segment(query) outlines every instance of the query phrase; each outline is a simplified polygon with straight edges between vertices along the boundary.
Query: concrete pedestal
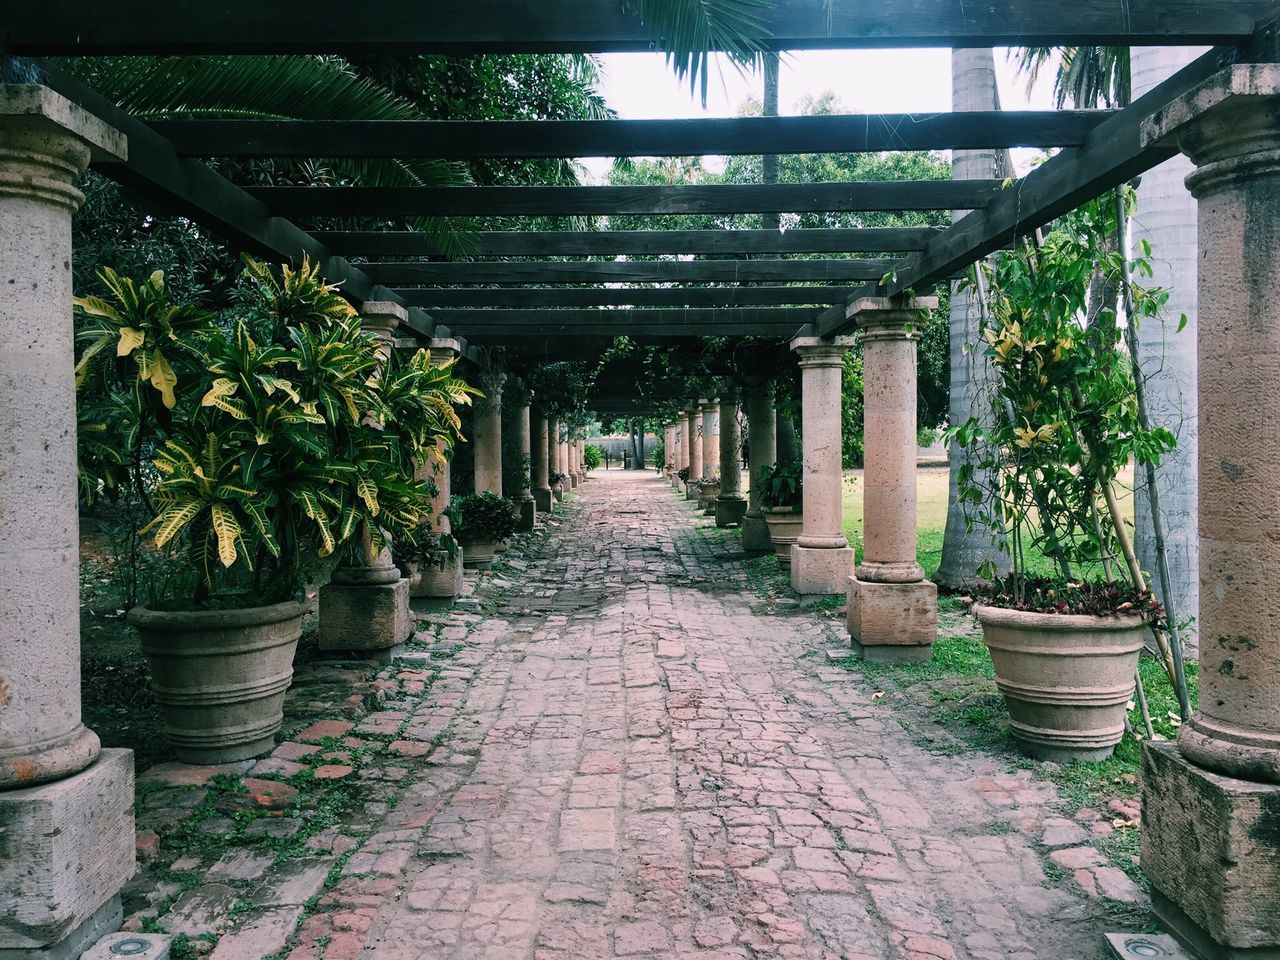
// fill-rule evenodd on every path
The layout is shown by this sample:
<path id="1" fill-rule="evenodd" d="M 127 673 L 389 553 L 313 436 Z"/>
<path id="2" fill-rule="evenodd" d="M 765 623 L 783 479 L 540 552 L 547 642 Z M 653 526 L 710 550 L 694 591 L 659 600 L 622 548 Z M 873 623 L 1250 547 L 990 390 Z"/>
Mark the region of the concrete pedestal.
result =
<path id="1" fill-rule="evenodd" d="M 748 506 L 746 498 L 740 495 L 734 496 L 726 496 L 722 495 L 715 500 L 715 522 L 717 527 L 732 527 L 741 524 Z"/>
<path id="2" fill-rule="evenodd" d="M 536 511 L 538 515 L 551 514 L 555 500 L 552 490 L 549 487 L 545 489 L 535 489 L 533 492 Z"/>
<path id="3" fill-rule="evenodd" d="M 1256 783 L 1218 775 L 1191 764 L 1173 743 L 1143 744 L 1141 862 L 1153 888 L 1153 909 L 1163 926 L 1199 955 L 1212 960 L 1273 960 L 1280 957 L 1280 818 L 1280 785 Z"/>
<path id="4" fill-rule="evenodd" d="M 81 772 L 42 786 L 0 792 L 0 959 L 35 958 L 58 960 L 77 958 L 104 934 L 118 928 L 122 916 L 118 890 L 135 871 L 134 778 L 132 751 L 103 748 L 96 761 Z"/>
<path id="5" fill-rule="evenodd" d="M 319 633 L 319 649 L 323 651 L 347 651 L 364 655 L 384 653 L 404 643 L 412 633 L 412 620 L 409 605 L 409 582 L 404 578 L 391 583 L 366 585 L 330 583 L 321 587 L 319 593 L 320 628 Z"/>
<path id="6" fill-rule="evenodd" d="M 814 548 L 801 546 L 798 542 L 792 546 L 790 570 L 792 587 L 798 593 L 804 595 L 822 595 L 839 594 L 849 578 L 854 565 L 854 550 L 849 547 Z"/>
<path id="7" fill-rule="evenodd" d="M 519 510 L 519 518 L 517 522 L 517 532 L 530 532 L 536 527 L 537 509 L 535 501 L 531 495 L 530 499 L 523 499 L 516 502 Z"/>
<path id="8" fill-rule="evenodd" d="M 929 659 L 937 630 L 937 589 L 935 584 L 926 580 L 904 583 L 886 583 L 861 580 L 856 575 L 847 577 L 847 622 L 853 649 L 863 658 L 876 662 L 920 661 Z"/>
<path id="9" fill-rule="evenodd" d="M 767 523 L 762 516 L 751 516 L 749 511 L 741 520 L 741 539 L 743 550 L 748 553 L 769 553 L 774 550 Z"/>

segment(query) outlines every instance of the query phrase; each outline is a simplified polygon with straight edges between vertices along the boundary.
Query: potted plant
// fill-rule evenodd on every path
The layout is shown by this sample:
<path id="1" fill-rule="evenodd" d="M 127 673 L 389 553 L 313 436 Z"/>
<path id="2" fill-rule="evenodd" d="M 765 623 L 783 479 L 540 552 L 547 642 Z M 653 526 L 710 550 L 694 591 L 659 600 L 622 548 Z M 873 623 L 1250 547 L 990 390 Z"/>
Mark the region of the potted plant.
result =
<path id="1" fill-rule="evenodd" d="M 797 542 L 803 526 L 803 497 L 802 476 L 799 464 L 778 464 L 762 468 L 757 475 L 757 482 L 760 486 L 760 504 L 780 564 L 789 568 L 791 560 L 791 546 Z"/>
<path id="2" fill-rule="evenodd" d="M 683 491 L 687 486 L 689 482 L 690 468 L 686 466 L 677 471 L 676 475 L 679 483 L 679 489 Z"/>
<path id="3" fill-rule="evenodd" d="M 438 533 L 433 520 L 420 526 L 415 536 L 396 542 L 393 547 L 393 554 L 401 573 L 409 582 L 411 597 L 441 599 L 455 597 L 461 592 L 463 571 L 462 552 L 456 539 L 449 533 Z M 456 516 L 450 516 L 451 525 L 458 522 Z"/>
<path id="4" fill-rule="evenodd" d="M 496 543 L 510 537 L 515 531 L 518 520 L 518 510 L 513 502 L 488 491 L 477 494 L 469 494 L 454 498 L 451 508 L 458 519 L 452 533 L 463 549 L 464 566 L 485 569 L 493 563 Z"/>
<path id="5" fill-rule="evenodd" d="M 237 307 L 215 324 L 208 316 L 169 302 L 160 273 L 139 284 L 103 270 L 110 298 L 79 297 L 81 429 L 88 436 L 118 435 L 128 473 L 154 511 L 146 530 L 170 562 L 166 573 L 150 585 L 148 604 L 131 609 L 128 620 L 139 631 L 168 737 L 182 760 L 199 763 L 225 762 L 260 755 L 273 747 L 305 610 L 303 588 L 339 550 L 380 550 L 389 532 L 420 523 L 430 500 L 428 487 L 399 471 L 409 451 L 396 431 L 384 429 L 388 410 L 379 391 L 377 341 L 362 332 L 358 316 L 308 262 L 277 280 L 263 264 L 247 259 Z M 103 465 L 100 453 L 81 457 L 82 474 Z"/>
<path id="6" fill-rule="evenodd" d="M 720 478 L 718 473 L 701 479 L 699 486 L 700 493 L 699 504 L 704 512 L 714 513 L 716 500 L 720 490 Z"/>
<path id="7" fill-rule="evenodd" d="M 990 410 L 984 424 L 972 419 L 949 432 L 973 459 L 961 470 L 959 496 L 968 523 L 988 526 L 994 547 L 1007 546 L 1012 572 L 997 580 L 994 557 L 978 572 L 990 582 L 975 608 L 1019 746 L 1030 755 L 1049 760 L 1100 759 L 1110 754 L 1123 735 L 1128 702 L 1134 694 L 1137 663 L 1148 627 L 1163 639 L 1164 612 L 1142 580 L 1115 497 L 1115 478 L 1131 459 L 1152 464 L 1174 444 L 1170 431 L 1143 425 L 1138 408 L 1132 360 L 1119 343 L 1121 328 L 1113 307 L 1097 299 L 1099 289 L 1123 290 L 1138 315 L 1157 319 L 1166 294 L 1130 283 L 1129 266 L 1115 250 L 1116 209 L 1110 197 L 1069 214 L 1038 246 L 1007 251 L 981 270 L 991 289 L 980 329 L 992 369 Z M 978 477 L 990 477 L 990 490 L 979 485 Z M 1127 578 L 1120 557 L 1131 560 Z M 1106 282 L 1099 287 L 1090 282 L 1097 275 Z"/>
<path id="8" fill-rule="evenodd" d="M 553 494 L 554 498 L 557 502 L 563 502 L 565 491 L 565 481 L 568 479 L 566 474 L 553 471 L 548 474 L 548 482 Z"/>

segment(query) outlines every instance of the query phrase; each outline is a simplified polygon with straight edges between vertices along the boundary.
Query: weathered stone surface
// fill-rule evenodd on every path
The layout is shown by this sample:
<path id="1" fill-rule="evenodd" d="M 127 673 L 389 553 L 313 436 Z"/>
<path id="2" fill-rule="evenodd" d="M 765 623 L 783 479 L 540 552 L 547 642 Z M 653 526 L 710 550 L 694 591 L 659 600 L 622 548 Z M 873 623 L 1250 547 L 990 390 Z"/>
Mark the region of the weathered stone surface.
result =
<path id="1" fill-rule="evenodd" d="M 282 951 L 295 928 L 302 912 L 302 906 L 292 906 L 269 909 L 257 914 L 240 918 L 235 929 L 223 936 L 211 955 L 211 960 L 246 960 L 277 955 Z"/>
<path id="2" fill-rule="evenodd" d="M 135 835 L 133 809 L 133 754 L 128 750 L 104 749 L 94 763 L 79 773 L 42 786 L 0 792 L 0 950 L 42 948 L 60 943 L 113 899 L 135 870 Z M 107 932 L 99 929 L 90 941 Z"/>
<path id="3" fill-rule="evenodd" d="M 227 884 L 209 883 L 183 893 L 158 921 L 160 927 L 170 934 L 184 934 L 193 939 L 209 933 L 217 933 L 225 927 L 229 913 L 240 898 L 237 889 Z"/>
<path id="4" fill-rule="evenodd" d="M 937 634 L 937 587 L 927 580 L 910 583 L 871 583 L 852 576 L 847 579 L 847 624 L 854 650 L 869 660 L 884 661 L 928 659 Z"/>
<path id="5" fill-rule="evenodd" d="M 109 934 L 100 939 L 86 952 L 81 955 L 79 960 L 119 960 L 123 955 L 135 960 L 168 960 L 173 940 L 172 936 L 150 933 L 122 932 Z"/>
<path id="6" fill-rule="evenodd" d="M 413 623 L 409 606 L 409 581 L 402 579 L 394 583 L 366 585 L 325 584 L 319 591 L 320 628 L 319 637 L 320 649 L 331 651 L 374 651 L 391 649 L 406 641 L 413 632 Z"/>
<path id="7" fill-rule="evenodd" d="M 846 547 L 831 549 L 805 548 L 797 544 L 792 547 L 791 558 L 791 580 L 793 589 L 801 595 L 830 595 L 844 592 L 854 565 L 854 552 L 852 548 Z"/>
<path id="8" fill-rule="evenodd" d="M 1189 763 L 1174 744 L 1146 743 L 1143 750 L 1142 803 L 1142 866 L 1154 889 L 1163 896 L 1155 901 L 1156 914 L 1179 936 L 1198 944 L 1206 935 L 1219 945 L 1236 949 L 1268 947 L 1280 953 L 1280 803 L 1280 785 L 1258 784 L 1217 775 Z"/>

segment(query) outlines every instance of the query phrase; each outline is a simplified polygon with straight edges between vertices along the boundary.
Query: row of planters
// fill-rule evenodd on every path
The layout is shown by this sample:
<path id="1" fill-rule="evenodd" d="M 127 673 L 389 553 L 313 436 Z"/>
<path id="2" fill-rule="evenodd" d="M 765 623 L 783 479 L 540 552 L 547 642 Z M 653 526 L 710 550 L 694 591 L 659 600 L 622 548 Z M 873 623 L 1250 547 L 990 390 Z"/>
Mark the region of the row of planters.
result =
<path id="1" fill-rule="evenodd" d="M 454 360 L 434 361 L 425 349 L 404 357 L 364 329 L 359 315 L 309 263 L 275 272 L 246 256 L 233 307 L 216 312 L 170 300 L 161 272 L 139 282 L 104 269 L 99 276 L 108 295 L 77 297 L 80 486 L 83 503 L 134 497 L 150 515 L 143 529 L 160 561 L 128 619 L 140 635 L 168 736 L 184 761 L 218 762 L 255 756 L 272 748 L 303 622 L 306 587 L 327 582 L 337 566 L 385 583 L 379 559 L 393 542 L 399 550 L 434 549 L 432 503 L 438 491 L 431 475 L 461 436 L 457 409 L 477 393 L 453 373 Z"/>

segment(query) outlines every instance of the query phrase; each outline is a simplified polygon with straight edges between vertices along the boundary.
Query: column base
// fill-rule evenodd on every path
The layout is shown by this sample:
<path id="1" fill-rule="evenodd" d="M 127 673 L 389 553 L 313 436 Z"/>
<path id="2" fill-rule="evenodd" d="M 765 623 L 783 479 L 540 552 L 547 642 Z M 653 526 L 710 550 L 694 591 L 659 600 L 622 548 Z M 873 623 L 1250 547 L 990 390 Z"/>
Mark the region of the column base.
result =
<path id="1" fill-rule="evenodd" d="M 874 662 L 920 661 L 929 659 L 937 633 L 937 586 L 926 580 L 909 583 L 881 583 L 861 580 L 851 575 L 847 580 L 847 622 L 853 650 L 864 658 Z"/>
<path id="2" fill-rule="evenodd" d="M 132 751 L 104 748 L 96 761 L 80 773 L 37 787 L 0 792 L 0 819 L 4 832 L 4 855 L 0 860 L 0 959 L 37 958 L 44 960 L 74 960 L 100 938 L 118 927 L 122 918 L 119 891 L 135 871 L 134 776 Z"/>
<path id="3" fill-rule="evenodd" d="M 519 510 L 519 518 L 517 522 L 517 532 L 530 532 L 536 527 L 537 507 L 533 499 L 527 500 L 521 500 L 517 502 Z"/>
<path id="4" fill-rule="evenodd" d="M 547 514 L 551 512 L 553 508 L 554 499 L 552 491 L 550 488 L 543 490 L 537 489 L 533 490 L 535 508 L 537 514 Z"/>
<path id="5" fill-rule="evenodd" d="M 714 512 L 716 526 L 721 528 L 740 525 L 745 515 L 748 504 L 746 499 L 740 496 L 726 496 L 722 495 L 716 499 Z"/>
<path id="6" fill-rule="evenodd" d="M 744 552 L 755 554 L 765 554 L 774 552 L 774 547 L 767 523 L 762 516 L 751 517 L 749 513 L 743 517 L 740 525 L 742 545 Z"/>
<path id="7" fill-rule="evenodd" d="M 827 548 L 802 547 L 797 543 L 792 546 L 790 567 L 792 588 L 798 593 L 804 595 L 830 595 L 845 592 L 845 586 L 854 565 L 854 551 L 851 547 Z"/>
<path id="8" fill-rule="evenodd" d="M 412 621 L 409 605 L 409 581 L 401 579 L 395 583 L 369 586 L 355 586 L 330 583 L 321 587 L 319 593 L 319 650 L 324 651 L 339 651 L 366 654 L 389 650 L 405 642 L 412 633 Z"/>
<path id="9" fill-rule="evenodd" d="M 579 484 L 579 479 L 576 474 L 568 474 L 567 481 L 570 489 L 575 489 Z"/>
<path id="10" fill-rule="evenodd" d="M 1280 785 L 1256 783 L 1218 775 L 1191 764 L 1174 743 L 1143 743 L 1141 865 L 1152 886 L 1153 913 L 1175 938 L 1207 960 L 1280 960 Z"/>

